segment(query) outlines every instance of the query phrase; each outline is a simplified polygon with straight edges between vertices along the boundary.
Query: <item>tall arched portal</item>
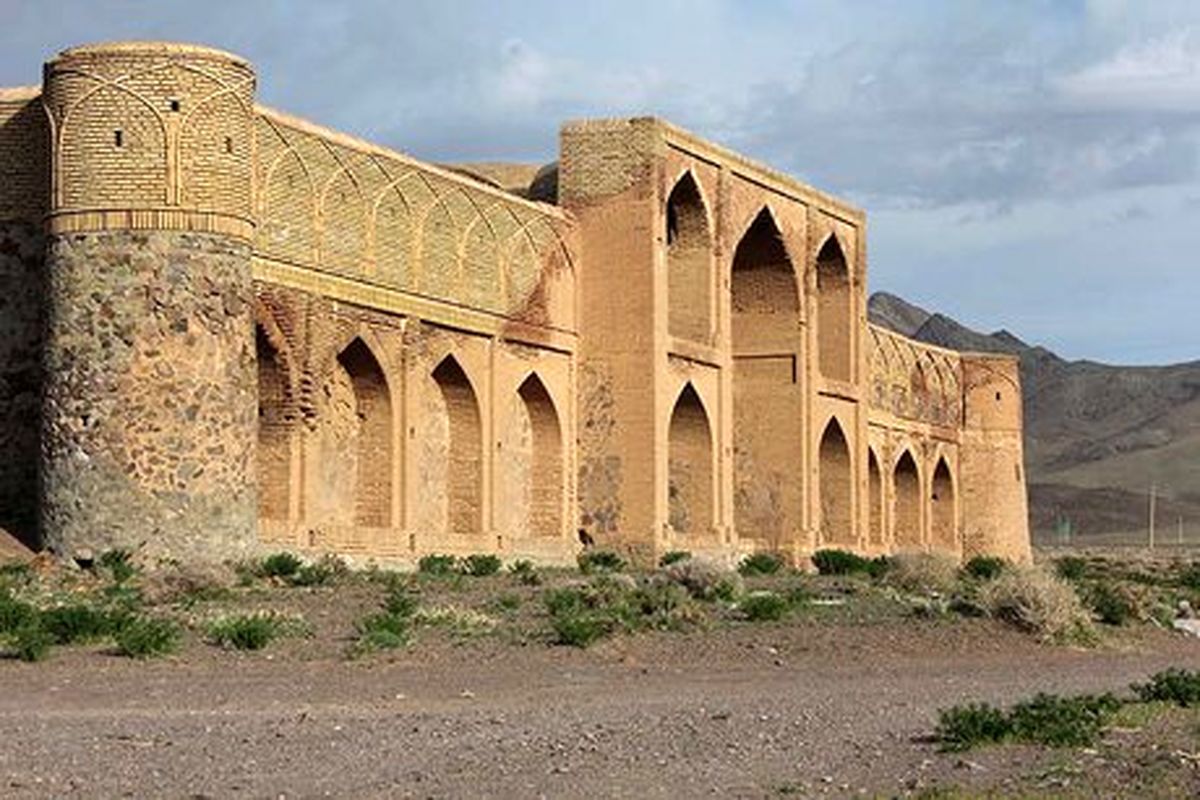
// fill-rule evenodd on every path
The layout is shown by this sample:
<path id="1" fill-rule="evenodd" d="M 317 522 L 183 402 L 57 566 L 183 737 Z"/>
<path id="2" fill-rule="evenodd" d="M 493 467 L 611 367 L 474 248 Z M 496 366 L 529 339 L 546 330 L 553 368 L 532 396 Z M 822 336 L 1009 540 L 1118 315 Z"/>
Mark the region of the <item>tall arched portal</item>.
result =
<path id="1" fill-rule="evenodd" d="M 439 500 L 444 503 L 447 532 L 454 534 L 479 534 L 482 528 L 482 430 L 480 413 L 475 392 L 466 374 L 453 356 L 447 356 L 432 373 L 432 378 L 440 393 L 444 408 L 445 449 L 441 466 L 444 471 Z"/>
<path id="2" fill-rule="evenodd" d="M 920 480 L 916 462 L 909 452 L 905 451 L 895 466 L 893 477 L 895 512 L 893 516 L 895 528 L 894 540 L 899 549 L 913 549 L 922 545 L 920 508 L 921 502 Z"/>
<path id="3" fill-rule="evenodd" d="M 711 290 L 712 286 L 711 259 L 712 246 L 707 212 L 698 187 L 691 173 L 686 173 L 679 179 L 668 198 L 666 208 L 666 233 L 668 276 L 669 333 L 674 336 L 700 342 L 709 342 L 711 333 Z"/>
<path id="4" fill-rule="evenodd" d="M 735 528 L 739 537 L 773 549 L 787 545 L 803 527 L 803 400 L 801 379 L 803 361 L 800 295 L 794 267 L 783 242 L 782 234 L 769 209 L 763 208 L 745 231 L 734 252 L 731 268 L 731 305 L 734 411 Z"/>
<path id="5" fill-rule="evenodd" d="M 816 268 L 817 284 L 817 308 L 816 331 L 818 346 L 818 366 L 820 374 L 825 377 L 847 382 L 853 380 L 852 361 L 852 319 L 850 279 L 846 260 L 836 236 L 831 235 L 818 253 Z"/>
<path id="6" fill-rule="evenodd" d="M 850 546 L 858 543 L 853 524 L 852 505 L 853 479 L 850 452 L 846 438 L 836 419 L 831 419 L 822 436 L 819 448 L 819 456 L 820 542 Z"/>
<path id="7" fill-rule="evenodd" d="M 349 377 L 353 393 L 356 421 L 353 447 L 357 453 L 353 516 L 355 524 L 366 527 L 389 527 L 391 522 L 393 446 L 391 397 L 385 376 L 377 360 L 362 340 L 356 338 L 338 357 L 338 363 Z"/>
<path id="8" fill-rule="evenodd" d="M 933 475 L 931 491 L 931 524 L 933 541 L 939 549 L 954 550 L 958 545 L 958 538 L 955 521 L 955 495 L 953 482 L 950 470 L 944 458 L 940 458 Z"/>
<path id="9" fill-rule="evenodd" d="M 561 534 L 563 495 L 562 440 L 558 415 L 548 391 L 536 373 L 532 373 L 522 383 L 517 392 L 524 416 L 528 421 L 528 443 L 527 468 L 520 477 L 524 484 L 520 496 L 524 503 L 525 531 L 534 536 L 551 537 Z"/>
<path id="10" fill-rule="evenodd" d="M 878 460 L 873 449 L 868 449 L 868 496 L 869 516 L 868 520 L 869 530 L 868 534 L 870 543 L 877 546 L 882 546 L 885 542 L 885 536 L 883 514 L 883 480 Z"/>
<path id="11" fill-rule="evenodd" d="M 689 382 L 683 389 L 674 406 L 669 426 L 668 467 L 668 501 L 669 523 L 677 534 L 696 537 L 710 535 L 713 523 L 713 446 L 711 429 L 706 411 L 699 396 Z"/>

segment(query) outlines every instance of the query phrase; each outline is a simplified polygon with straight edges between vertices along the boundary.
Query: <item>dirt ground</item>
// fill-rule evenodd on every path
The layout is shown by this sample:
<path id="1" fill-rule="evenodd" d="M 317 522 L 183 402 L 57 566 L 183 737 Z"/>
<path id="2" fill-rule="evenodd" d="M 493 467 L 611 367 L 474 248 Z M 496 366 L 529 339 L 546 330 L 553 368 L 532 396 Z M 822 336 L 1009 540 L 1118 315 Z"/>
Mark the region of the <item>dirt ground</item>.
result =
<path id="1" fill-rule="evenodd" d="M 316 634 L 246 654 L 192 642 L 167 660 L 140 662 L 117 657 L 100 646 L 64 649 L 43 663 L 0 662 L 0 795 L 8 797 L 587 797 L 976 796 L 973 791 L 1057 797 L 1076 789 L 1086 796 L 1197 796 L 1200 774 L 1187 755 L 1200 748 L 1196 717 L 1176 719 L 1168 731 L 1119 731 L 1097 750 L 1064 752 L 1005 746 L 961 755 L 940 753 L 930 738 L 939 708 L 966 701 L 1012 702 L 1040 691 L 1120 690 L 1167 666 L 1200 668 L 1200 642 L 1144 627 L 1089 650 L 1042 645 L 997 623 L 980 619 L 906 620 L 905 624 L 867 624 L 815 617 L 689 633 L 647 633 L 613 639 L 584 651 L 523 637 L 422 635 L 410 648 L 347 661 L 335 630 L 357 609 L 337 611 L 322 591 L 292 590 Z M 1130 771 L 1164 776 L 1142 786 L 1130 782 Z M 943 793 L 939 787 L 965 787 L 966 794 Z M 370 607 L 366 596 L 341 605 Z"/>

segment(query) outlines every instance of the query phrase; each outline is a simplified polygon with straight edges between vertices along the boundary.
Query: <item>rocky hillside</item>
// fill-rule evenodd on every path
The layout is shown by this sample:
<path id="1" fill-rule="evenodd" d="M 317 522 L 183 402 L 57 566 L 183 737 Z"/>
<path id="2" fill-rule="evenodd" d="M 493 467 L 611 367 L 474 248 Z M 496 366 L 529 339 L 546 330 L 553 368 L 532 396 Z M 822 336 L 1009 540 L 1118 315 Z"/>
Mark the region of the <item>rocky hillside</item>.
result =
<path id="1" fill-rule="evenodd" d="M 1160 496 L 1156 524 L 1163 536 L 1174 536 L 1181 518 L 1185 533 L 1200 542 L 1200 361 L 1153 367 L 1123 367 L 1088 361 L 1067 361 L 1043 347 L 1028 344 L 1005 330 L 981 334 L 941 314 L 931 313 L 888 293 L 875 293 L 868 302 L 871 321 L 919 340 L 961 350 L 1008 352 L 1020 356 L 1025 398 L 1026 458 L 1030 485 L 1031 517 L 1036 534 L 1047 535 L 1068 519 L 1076 535 L 1135 534 L 1146 529 L 1149 486 L 1155 485 Z"/>

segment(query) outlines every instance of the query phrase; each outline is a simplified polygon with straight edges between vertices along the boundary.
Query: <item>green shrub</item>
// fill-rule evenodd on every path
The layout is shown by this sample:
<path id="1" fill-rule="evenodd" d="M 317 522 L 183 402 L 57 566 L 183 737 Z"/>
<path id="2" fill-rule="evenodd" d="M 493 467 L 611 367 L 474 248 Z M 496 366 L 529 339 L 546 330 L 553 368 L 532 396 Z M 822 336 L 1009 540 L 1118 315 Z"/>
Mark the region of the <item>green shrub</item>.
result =
<path id="1" fill-rule="evenodd" d="M 1087 593 L 1088 604 L 1101 622 L 1108 625 L 1119 626 L 1136 619 L 1139 615 L 1139 609 L 1135 600 L 1128 591 L 1123 591 L 1123 587 L 1116 587 L 1104 582 L 1091 586 Z"/>
<path id="2" fill-rule="evenodd" d="M 502 561 L 498 556 L 491 554 L 471 554 L 462 560 L 462 570 L 470 576 L 479 577 L 491 576 L 499 572 L 502 566 Z"/>
<path id="3" fill-rule="evenodd" d="M 111 549 L 103 552 L 97 560 L 97 564 L 109 572 L 114 582 L 119 584 L 127 581 L 136 575 L 137 571 L 132 562 L 132 555 L 129 550 L 119 549 Z"/>
<path id="4" fill-rule="evenodd" d="M 418 563 L 418 573 L 436 576 L 448 576 L 458 571 L 458 558 L 452 555 L 438 554 L 431 554 L 422 557 Z"/>
<path id="5" fill-rule="evenodd" d="M 1095 743 L 1108 719 L 1121 707 L 1121 701 L 1111 694 L 1067 697 L 1039 693 L 1033 699 L 1016 704 L 1009 714 L 1013 738 L 1018 741 L 1055 747 L 1089 746 Z"/>
<path id="6" fill-rule="evenodd" d="M 954 707 L 939 712 L 939 719 L 935 735 L 942 749 L 954 752 L 964 751 L 980 745 L 998 743 L 1008 738 L 1012 732 L 1012 725 L 1007 714 L 1003 710 L 984 703 L 974 703 Z"/>
<path id="7" fill-rule="evenodd" d="M 264 558 L 258 568 L 258 573 L 263 577 L 287 579 L 296 575 L 304 565 L 303 561 L 297 556 L 288 552 L 278 552 Z"/>
<path id="8" fill-rule="evenodd" d="M 1054 563 L 1056 574 L 1061 578 L 1068 581 L 1077 582 L 1081 580 L 1086 576 L 1088 569 L 1087 561 L 1084 558 L 1076 556 L 1066 556 L 1056 559 Z"/>
<path id="9" fill-rule="evenodd" d="M 659 560 L 659 566 L 664 567 L 691 559 L 692 555 L 689 551 L 676 550 L 664 553 Z"/>
<path id="10" fill-rule="evenodd" d="M 106 637 L 114 632 L 114 624 L 108 613 L 80 602 L 67 605 L 50 608 L 40 612 L 40 627 L 51 635 L 55 644 L 65 645 L 91 641 Z"/>
<path id="11" fill-rule="evenodd" d="M 780 554 L 765 552 L 757 552 L 749 555 L 742 559 L 738 567 L 738 572 L 744 576 L 763 575 L 772 575 L 780 571 L 784 564 L 784 559 Z"/>
<path id="12" fill-rule="evenodd" d="M 519 595 L 510 593 L 502 593 L 495 598 L 491 604 L 494 609 L 503 613 L 509 613 L 514 612 L 519 609 L 522 603 L 522 599 Z"/>
<path id="13" fill-rule="evenodd" d="M 1182 707 L 1200 706 L 1200 671 L 1191 671 L 1178 668 L 1173 668 L 1154 674 L 1148 684 L 1135 684 L 1132 688 L 1143 702 L 1164 701 L 1174 703 Z"/>
<path id="14" fill-rule="evenodd" d="M 1192 563 L 1182 570 L 1177 578 L 1177 582 L 1180 587 L 1194 591 L 1200 591 L 1200 564 L 1196 563 Z"/>
<path id="15" fill-rule="evenodd" d="M 395 583 L 390 586 L 383 603 L 383 608 L 388 614 L 403 618 L 412 617 L 419 608 L 419 598 L 417 594 L 401 583 Z"/>
<path id="16" fill-rule="evenodd" d="M 542 583 L 541 575 L 537 571 L 533 563 L 529 560 L 521 559 L 510 564 L 509 571 L 522 585 L 531 586 L 536 586 Z"/>
<path id="17" fill-rule="evenodd" d="M 756 591 L 748 594 L 739 602 L 738 607 L 743 616 L 750 621 L 776 621 L 782 619 L 792 609 L 788 599 L 772 591 Z"/>
<path id="18" fill-rule="evenodd" d="M 118 652 L 122 655 L 133 658 L 144 659 L 160 656 L 173 652 L 178 646 L 182 633 L 176 624 L 167 619 L 148 617 L 140 617 L 127 622 L 116 632 L 115 641 Z"/>
<path id="19" fill-rule="evenodd" d="M 620 600 L 613 586 L 590 586 L 585 588 L 574 587 L 551 590 L 544 593 L 543 601 L 551 618 L 551 625 L 555 643 L 584 648 L 617 630 L 629 615 L 628 610 Z"/>
<path id="20" fill-rule="evenodd" d="M 366 650 L 393 649 L 405 646 L 411 639 L 411 622 L 408 617 L 386 612 L 366 616 L 356 623 L 359 647 Z"/>
<path id="21" fill-rule="evenodd" d="M 883 577 L 892 569 L 892 560 L 889 556 L 881 555 L 872 559 L 868 562 L 866 570 L 868 575 L 875 580 Z"/>
<path id="22" fill-rule="evenodd" d="M 684 560 L 672 562 L 661 569 L 660 574 L 663 579 L 683 587 L 694 598 L 707 601 L 717 600 L 730 601 L 741 593 L 743 585 L 740 575 L 708 560 L 688 558 Z"/>
<path id="23" fill-rule="evenodd" d="M 260 650 L 271 642 L 285 634 L 287 626 L 284 619 L 274 613 L 254 613 L 223 618 L 211 623 L 208 629 L 209 637 L 214 643 L 223 647 L 241 650 Z"/>
<path id="24" fill-rule="evenodd" d="M 637 627 L 665 630 L 673 630 L 688 626 L 698 620 L 698 615 L 693 610 L 692 598 L 688 591 L 681 586 L 670 583 L 654 583 L 635 590 L 629 599 L 632 613 L 632 624 Z"/>
<path id="25" fill-rule="evenodd" d="M 35 622 L 30 622 L 17 628 L 10 633 L 9 640 L 10 645 L 16 657 L 27 662 L 37 662 L 43 660 L 48 654 L 55 640 L 53 635 Z"/>
<path id="26" fill-rule="evenodd" d="M 851 552 L 838 549 L 823 549 L 815 552 L 812 557 L 812 561 L 819 574 L 826 575 L 846 575 L 869 572 L 871 560 Z"/>
<path id="27" fill-rule="evenodd" d="M 623 558 L 615 552 L 603 550 L 586 550 L 580 553 L 577 560 L 579 568 L 584 574 L 590 574 L 598 572 L 619 572 L 625 569 L 626 563 Z"/>
<path id="28" fill-rule="evenodd" d="M 32 605 L 16 598 L 7 590 L 0 589 L 0 634 L 11 632 L 36 622 L 38 615 L 37 609 Z"/>
<path id="29" fill-rule="evenodd" d="M 1007 560 L 999 557 L 989 556 L 975 556 L 966 562 L 963 567 L 963 571 L 968 575 L 979 580 L 990 580 L 999 576 L 1008 566 Z"/>

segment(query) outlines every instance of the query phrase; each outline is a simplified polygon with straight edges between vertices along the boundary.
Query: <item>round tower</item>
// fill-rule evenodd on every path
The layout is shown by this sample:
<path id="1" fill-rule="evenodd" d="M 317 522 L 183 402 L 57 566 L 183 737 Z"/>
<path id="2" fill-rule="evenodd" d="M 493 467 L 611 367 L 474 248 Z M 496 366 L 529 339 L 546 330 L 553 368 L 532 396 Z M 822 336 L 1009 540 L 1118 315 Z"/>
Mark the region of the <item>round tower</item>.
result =
<path id="1" fill-rule="evenodd" d="M 45 364 L 47 370 L 42 439 L 42 526 L 45 545 L 64 556 L 85 556 L 116 546 L 180 558 L 219 559 L 244 553 L 255 540 L 254 451 L 256 416 L 251 266 L 255 74 L 247 61 L 214 49 L 163 43 L 115 43 L 69 49 L 45 65 L 43 98 L 52 126 L 52 199 L 47 221 L 48 319 Z"/>

